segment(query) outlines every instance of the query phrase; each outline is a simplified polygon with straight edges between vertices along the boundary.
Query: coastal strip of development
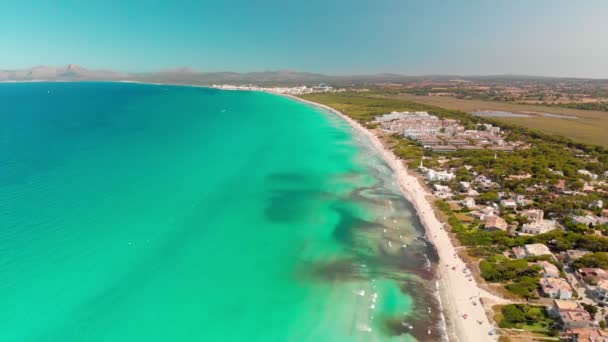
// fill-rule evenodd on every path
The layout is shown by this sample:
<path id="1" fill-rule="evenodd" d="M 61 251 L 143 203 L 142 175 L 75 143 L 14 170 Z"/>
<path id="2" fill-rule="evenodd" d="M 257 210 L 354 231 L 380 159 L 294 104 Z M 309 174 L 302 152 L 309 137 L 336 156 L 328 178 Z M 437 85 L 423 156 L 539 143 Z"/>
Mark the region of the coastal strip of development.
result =
<path id="1" fill-rule="evenodd" d="M 574 142 L 559 136 L 552 136 L 520 127 L 506 125 L 462 112 L 360 93 L 334 94 L 316 94 L 300 95 L 310 102 L 324 105 L 367 135 L 393 169 L 405 195 L 414 206 L 440 256 L 438 278 L 441 297 L 451 339 L 461 341 L 494 340 L 499 335 L 508 340 L 559 339 L 565 341 L 608 341 L 605 307 L 608 303 L 608 210 L 603 207 L 608 197 L 608 151 L 603 147 Z"/>

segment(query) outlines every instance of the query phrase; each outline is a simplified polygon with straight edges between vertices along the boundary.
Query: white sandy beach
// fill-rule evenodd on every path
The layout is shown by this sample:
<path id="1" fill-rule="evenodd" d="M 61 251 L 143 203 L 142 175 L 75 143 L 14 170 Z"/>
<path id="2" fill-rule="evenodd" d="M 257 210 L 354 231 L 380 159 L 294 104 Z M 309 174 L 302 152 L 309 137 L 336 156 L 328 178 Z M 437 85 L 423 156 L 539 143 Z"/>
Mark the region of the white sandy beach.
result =
<path id="1" fill-rule="evenodd" d="M 495 328 L 490 322 L 480 301 L 480 296 L 489 310 L 491 305 L 509 302 L 492 294 L 481 288 L 470 274 L 465 264 L 456 254 L 456 250 L 442 224 L 435 215 L 432 205 L 426 197 L 431 195 L 420 183 L 417 178 L 409 174 L 403 162 L 384 146 L 377 136 L 349 117 L 330 107 L 292 96 L 284 95 L 296 100 L 326 109 L 338 115 L 346 121 L 355 129 L 366 135 L 388 164 L 393 170 L 403 193 L 415 208 L 421 222 L 426 229 L 427 237 L 436 247 L 440 259 L 438 267 L 438 285 L 442 308 L 447 324 L 447 335 L 450 340 L 466 342 L 473 341 L 497 341 L 497 336 L 488 334 Z"/>

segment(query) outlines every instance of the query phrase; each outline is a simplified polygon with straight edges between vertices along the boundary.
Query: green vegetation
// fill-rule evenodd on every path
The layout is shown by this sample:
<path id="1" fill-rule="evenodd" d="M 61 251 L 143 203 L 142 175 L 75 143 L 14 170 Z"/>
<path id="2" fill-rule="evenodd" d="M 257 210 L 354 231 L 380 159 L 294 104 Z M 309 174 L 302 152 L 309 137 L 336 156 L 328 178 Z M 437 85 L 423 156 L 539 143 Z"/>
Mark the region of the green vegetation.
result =
<path id="1" fill-rule="evenodd" d="M 392 135 L 387 137 L 387 143 L 395 154 L 399 157 L 405 160 L 411 160 L 413 164 L 419 163 L 420 159 L 424 156 L 425 153 L 424 149 L 411 140 L 400 137 L 396 135 Z M 411 165 L 414 167 L 417 165 Z"/>
<path id="2" fill-rule="evenodd" d="M 527 260 L 523 259 L 508 259 L 501 255 L 494 255 L 496 256 L 489 257 L 480 263 L 481 274 L 483 278 L 490 282 L 503 282 L 515 279 L 521 276 L 527 275 L 528 276 L 537 276 L 541 268 L 536 265 L 529 266 Z"/>
<path id="3" fill-rule="evenodd" d="M 581 302 L 582 307 L 593 317 L 595 316 L 595 315 L 598 311 L 598 307 L 594 305 Z"/>
<path id="4" fill-rule="evenodd" d="M 534 277 L 525 276 L 518 278 L 511 283 L 506 285 L 507 290 L 523 298 L 529 299 L 533 298 L 537 298 L 537 294 L 536 290 L 538 286 L 539 277 Z"/>
<path id="5" fill-rule="evenodd" d="M 582 110 L 605 111 L 608 111 L 608 102 L 591 102 L 587 103 L 570 103 L 548 104 L 542 104 L 545 105 L 554 106 L 559 107 L 577 109 Z"/>
<path id="6" fill-rule="evenodd" d="M 595 253 L 588 254 L 579 259 L 574 262 L 575 267 L 579 268 L 588 267 L 597 268 L 608 269 L 608 253 L 604 252 L 597 252 Z"/>
<path id="7" fill-rule="evenodd" d="M 495 191 L 489 191 L 485 193 L 484 193 L 477 197 L 477 201 L 482 203 L 495 202 L 499 199 L 498 193 Z"/>
<path id="8" fill-rule="evenodd" d="M 501 255 L 494 255 L 480 262 L 481 275 L 486 281 L 508 283 L 506 287 L 509 291 L 523 298 L 532 298 L 536 297 L 536 290 L 539 278 L 540 265 L 529 265 L 527 260 L 522 259 L 510 260 Z"/>
<path id="9" fill-rule="evenodd" d="M 532 130 L 542 131 L 547 134 L 563 136 L 578 142 L 599 145 L 604 147 L 608 147 L 608 137 L 605 133 L 608 129 L 608 114 L 605 119 L 587 119 L 583 118 L 575 119 L 567 119 L 552 117 L 543 117 L 539 116 L 529 117 L 505 117 L 497 118 L 495 121 L 514 126 L 526 127 Z"/>
<path id="10" fill-rule="evenodd" d="M 529 331 L 553 336 L 556 332 L 554 328 L 556 326 L 556 322 L 551 318 L 543 306 L 536 306 L 521 304 L 510 304 L 502 307 L 501 306 L 500 313 L 502 317 L 496 317 L 499 322 L 499 327 L 504 328 L 511 328 L 528 330 Z"/>

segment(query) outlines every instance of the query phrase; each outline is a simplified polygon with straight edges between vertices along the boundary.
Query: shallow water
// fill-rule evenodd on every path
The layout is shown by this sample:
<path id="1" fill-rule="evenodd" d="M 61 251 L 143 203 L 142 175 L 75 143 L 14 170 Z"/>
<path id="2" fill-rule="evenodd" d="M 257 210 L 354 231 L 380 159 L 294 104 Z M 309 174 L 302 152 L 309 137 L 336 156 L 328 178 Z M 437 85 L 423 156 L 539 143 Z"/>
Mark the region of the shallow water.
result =
<path id="1" fill-rule="evenodd" d="M 400 195 L 385 162 L 379 160 L 367 141 L 340 119 L 324 111 L 281 97 L 262 93 L 220 91 L 212 89 L 113 83 L 33 83 L 0 85 L 0 99 L 4 105 L 0 115 L 0 297 L 0 341 L 244 341 L 382 341 L 411 339 L 438 340 L 435 301 L 430 288 L 432 250 L 423 239 L 411 206 Z"/>

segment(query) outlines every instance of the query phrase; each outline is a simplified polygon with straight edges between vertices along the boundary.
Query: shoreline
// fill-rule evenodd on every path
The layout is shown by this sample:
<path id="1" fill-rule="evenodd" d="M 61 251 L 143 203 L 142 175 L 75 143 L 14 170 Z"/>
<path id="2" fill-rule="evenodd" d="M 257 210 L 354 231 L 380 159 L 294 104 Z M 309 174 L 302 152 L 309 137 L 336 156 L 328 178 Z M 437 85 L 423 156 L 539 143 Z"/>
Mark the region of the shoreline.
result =
<path id="1" fill-rule="evenodd" d="M 260 92 L 281 96 L 325 110 L 339 117 L 368 139 L 372 146 L 391 169 L 402 194 L 415 210 L 416 215 L 425 230 L 425 238 L 433 244 L 439 256 L 436 278 L 437 297 L 442 319 L 440 323 L 445 331 L 445 338 L 450 341 L 466 342 L 471 341 L 497 341 L 499 336 L 495 334 L 490 336 L 489 332 L 497 329 L 487 316 L 486 310 L 490 310 L 493 305 L 511 302 L 492 294 L 481 288 L 473 276 L 466 277 L 470 272 L 463 260 L 457 257 L 457 250 L 444 226 L 435 215 L 432 203 L 426 197 L 432 195 L 425 188 L 419 179 L 409 173 L 408 169 L 398 157 L 384 145 L 377 135 L 348 116 L 329 106 L 303 99 L 293 95 L 260 90 Z M 101 82 L 147 84 L 161 86 L 183 86 L 188 87 L 218 89 L 212 86 L 188 84 L 171 84 L 121 80 L 119 81 L 98 81 Z M 87 82 L 85 81 L 54 81 L 36 80 L 32 81 L 0 82 L 1 83 L 65 82 Z M 239 90 L 243 91 L 256 91 L 254 90 Z M 467 318 L 462 317 L 466 314 Z"/>
<path id="2" fill-rule="evenodd" d="M 490 305 L 487 309 L 496 304 L 506 303 L 507 301 L 488 292 L 479 285 L 469 271 L 463 260 L 458 257 L 456 248 L 452 243 L 448 232 L 443 229 L 444 224 L 439 221 L 435 214 L 432 203 L 425 197 L 432 196 L 422 185 L 417 178 L 409 173 L 407 168 L 404 164 L 392 151 L 388 150 L 375 134 L 348 116 L 328 106 L 303 99 L 292 95 L 271 93 L 278 95 L 326 110 L 343 119 L 354 129 L 366 136 L 374 148 L 393 171 L 402 193 L 415 209 L 418 218 L 425 229 L 425 236 L 435 247 L 439 256 L 436 284 L 438 291 L 438 300 L 442 313 L 443 323 L 446 333 L 446 338 L 451 341 L 497 341 L 499 336 L 488 334 L 497 328 L 487 316 L 485 306 Z M 466 314 L 467 318 L 462 317 Z"/>

